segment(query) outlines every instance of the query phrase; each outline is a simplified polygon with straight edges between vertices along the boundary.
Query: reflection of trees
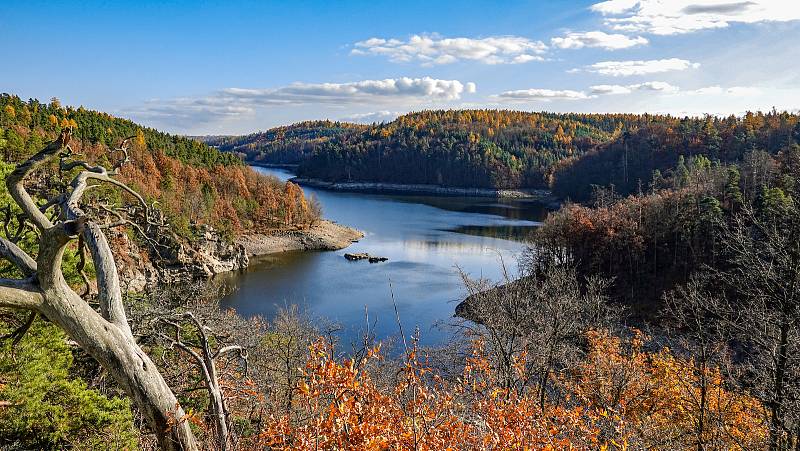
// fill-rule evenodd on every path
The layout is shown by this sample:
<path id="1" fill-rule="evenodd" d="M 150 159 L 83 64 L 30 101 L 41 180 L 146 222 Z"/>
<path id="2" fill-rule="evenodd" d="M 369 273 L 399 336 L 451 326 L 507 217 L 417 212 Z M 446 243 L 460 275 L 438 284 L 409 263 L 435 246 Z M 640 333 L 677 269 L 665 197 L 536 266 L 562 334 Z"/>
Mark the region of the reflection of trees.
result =
<path id="1" fill-rule="evenodd" d="M 450 229 L 448 231 L 470 235 L 525 242 L 529 241 L 532 235 L 539 226 L 510 226 L 461 226 Z"/>

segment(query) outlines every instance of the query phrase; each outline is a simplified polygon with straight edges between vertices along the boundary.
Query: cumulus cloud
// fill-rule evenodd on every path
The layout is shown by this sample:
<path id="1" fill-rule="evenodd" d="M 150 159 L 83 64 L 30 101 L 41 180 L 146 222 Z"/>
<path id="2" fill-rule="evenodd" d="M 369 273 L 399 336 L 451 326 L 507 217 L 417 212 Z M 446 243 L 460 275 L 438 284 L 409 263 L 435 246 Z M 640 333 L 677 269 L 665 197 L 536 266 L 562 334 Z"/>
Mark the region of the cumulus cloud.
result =
<path id="1" fill-rule="evenodd" d="M 445 80 L 428 77 L 420 78 L 403 77 L 394 79 L 368 80 L 346 83 L 296 83 L 278 88 L 255 89 L 241 88 L 226 88 L 204 97 L 149 100 L 141 107 L 128 112 L 138 118 L 156 120 L 173 124 L 182 124 L 190 122 L 205 123 L 232 118 L 253 115 L 258 109 L 279 106 L 323 105 L 338 106 L 369 104 L 411 104 L 454 101 L 460 99 L 463 94 L 475 92 L 476 86 L 473 82 L 463 83 L 457 80 Z"/>
<path id="2" fill-rule="evenodd" d="M 754 23 L 774 21 L 780 22 L 800 20 L 800 2 L 781 0 L 754 0 L 748 1 L 714 0 L 609 0 L 592 5 L 591 9 L 606 16 L 606 25 L 617 31 L 666 35 L 689 33 L 705 29 L 724 28 L 733 23 Z"/>
<path id="3" fill-rule="evenodd" d="M 437 35 L 413 35 L 408 40 L 373 38 L 355 43 L 351 55 L 375 55 L 384 56 L 393 62 L 408 62 L 417 61 L 427 66 L 453 63 L 464 60 L 475 61 L 487 64 L 512 64 L 543 60 L 542 55 L 548 48 L 543 42 L 515 36 L 499 36 L 476 39 L 472 38 L 444 38 Z"/>
<path id="4" fill-rule="evenodd" d="M 545 101 L 556 100 L 578 100 L 591 98 L 585 92 L 572 90 L 562 90 L 540 89 L 535 88 L 531 89 L 506 91 L 491 97 L 497 100 L 513 102 Z"/>
<path id="5" fill-rule="evenodd" d="M 645 75 L 673 71 L 680 71 L 699 67 L 699 63 L 694 63 L 686 60 L 675 58 L 670 59 L 652 60 L 618 61 L 602 61 L 585 67 L 583 70 L 594 73 L 618 77 L 624 76 Z M 580 69 L 574 69 L 570 72 L 575 72 L 580 71 Z"/>
<path id="6" fill-rule="evenodd" d="M 551 38 L 551 44 L 555 47 L 563 49 L 580 49 L 586 47 L 602 48 L 608 50 L 615 50 L 628 48 L 647 44 L 648 40 L 640 36 L 634 37 L 630 37 L 623 34 L 610 34 L 600 31 L 591 31 L 587 32 L 571 32 L 562 37 Z"/>
<path id="7" fill-rule="evenodd" d="M 590 89 L 591 94 L 598 95 L 608 95 L 629 94 L 635 91 L 651 91 L 668 93 L 679 91 L 679 88 L 668 83 L 657 81 L 653 81 L 644 83 L 625 85 L 599 85 L 591 86 Z"/>

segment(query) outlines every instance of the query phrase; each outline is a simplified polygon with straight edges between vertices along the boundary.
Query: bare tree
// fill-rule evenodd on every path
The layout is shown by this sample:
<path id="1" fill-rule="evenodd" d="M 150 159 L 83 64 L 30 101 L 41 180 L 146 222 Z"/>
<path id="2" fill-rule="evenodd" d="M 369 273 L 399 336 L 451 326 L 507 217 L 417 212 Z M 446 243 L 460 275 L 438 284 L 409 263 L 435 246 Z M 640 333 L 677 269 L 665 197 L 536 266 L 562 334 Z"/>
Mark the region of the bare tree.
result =
<path id="1" fill-rule="evenodd" d="M 712 376 L 714 370 L 724 371 L 730 376 L 731 365 L 729 361 L 730 352 L 726 342 L 730 335 L 724 320 L 719 316 L 724 300 L 708 288 L 714 286 L 713 280 L 700 276 L 695 276 L 685 285 L 665 295 L 665 313 L 669 316 L 668 332 L 671 332 L 671 343 L 678 351 L 682 351 L 692 358 L 676 361 L 683 366 L 687 377 L 678 381 L 688 388 L 697 388 L 685 392 L 692 394 L 688 405 L 695 411 L 693 416 L 694 426 L 691 434 L 682 434 L 681 441 L 687 446 L 691 444 L 699 451 L 710 449 L 720 449 L 725 444 L 736 440 L 736 437 L 727 433 L 729 429 L 725 423 L 724 413 L 736 406 L 719 403 L 722 398 L 714 391 L 723 389 L 722 385 L 714 382 Z"/>
<path id="2" fill-rule="evenodd" d="M 610 313 L 606 305 L 607 300 L 604 293 L 608 283 L 598 278 L 589 278 L 585 284 L 580 283 L 574 269 L 558 266 L 553 266 L 540 273 L 527 275 L 515 281 L 506 273 L 505 285 L 489 288 L 485 285 L 471 280 L 462 274 L 466 285 L 471 294 L 456 310 L 456 314 L 480 325 L 472 330 L 487 341 L 489 351 L 493 354 L 498 373 L 505 388 L 523 390 L 530 384 L 534 384 L 541 406 L 545 403 L 552 376 L 565 370 L 577 360 L 584 334 L 591 329 L 609 325 Z M 521 377 L 516 367 L 522 356 L 526 362 L 526 372 Z"/>
<path id="3" fill-rule="evenodd" d="M 160 318 L 161 324 L 169 326 L 172 330 L 171 334 L 159 333 L 160 337 L 168 343 L 170 348 L 177 348 L 190 356 L 200 371 L 204 385 L 209 397 L 209 415 L 216 436 L 218 449 L 224 451 L 230 450 L 233 440 L 229 431 L 230 413 L 221 386 L 221 370 L 219 366 L 219 361 L 229 354 L 235 354 L 243 365 L 246 373 L 247 363 L 247 351 L 241 346 L 236 344 L 220 345 L 222 338 L 190 312 L 168 318 Z M 188 338 L 182 334 L 188 328 L 192 333 L 192 337 Z M 213 342 L 217 343 L 216 350 Z"/>
<path id="4" fill-rule="evenodd" d="M 748 207 L 726 230 L 723 242 L 730 267 L 713 270 L 711 276 L 723 285 L 730 295 L 718 310 L 718 315 L 723 318 L 747 364 L 748 383 L 752 385 L 754 394 L 764 402 L 769 412 L 770 433 L 769 446 L 771 450 L 785 449 L 792 436 L 800 437 L 800 416 L 796 409 L 800 394 L 800 213 L 792 201 L 767 213 L 751 211 Z M 795 439 L 796 445 L 800 449 L 800 440 Z"/>
<path id="5" fill-rule="evenodd" d="M 33 225 L 38 235 L 38 253 L 33 257 L 9 240 L 0 236 L 0 255 L 17 266 L 23 275 L 20 279 L 0 279 L 0 307 L 23 310 L 41 314 L 60 327 L 103 367 L 126 392 L 140 410 L 163 450 L 197 450 L 197 443 L 178 401 L 153 362 L 137 344 L 131 331 L 123 304 L 119 277 L 113 254 L 103 230 L 112 226 L 124 225 L 127 221 L 99 223 L 81 208 L 86 192 L 103 183 L 122 190 L 144 205 L 144 201 L 138 193 L 112 177 L 120 165 L 127 160 L 126 140 L 119 150 L 123 156 L 112 170 L 71 159 L 73 155 L 70 147 L 71 129 L 63 129 L 59 138 L 18 166 L 5 180 L 10 194 L 28 222 Z M 97 278 L 99 313 L 68 285 L 62 271 L 62 261 L 67 245 L 78 239 L 89 249 Z M 65 190 L 42 204 L 38 204 L 25 187 L 26 179 L 33 173 L 58 157 L 61 171 L 81 169 Z"/>

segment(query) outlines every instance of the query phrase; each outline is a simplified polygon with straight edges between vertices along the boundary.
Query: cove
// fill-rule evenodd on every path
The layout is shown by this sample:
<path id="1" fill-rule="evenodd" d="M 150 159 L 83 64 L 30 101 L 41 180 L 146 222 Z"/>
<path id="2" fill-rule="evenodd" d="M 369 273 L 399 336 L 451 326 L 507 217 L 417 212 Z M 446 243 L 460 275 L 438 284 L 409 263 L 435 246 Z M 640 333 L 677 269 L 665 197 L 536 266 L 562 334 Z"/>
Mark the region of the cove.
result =
<path id="1" fill-rule="evenodd" d="M 419 327 L 421 345 L 440 345 L 452 335 L 449 328 L 456 303 L 465 298 L 466 292 L 457 271 L 458 266 L 474 278 L 501 279 L 503 262 L 512 272 L 516 272 L 516 256 L 525 249 L 525 240 L 546 214 L 545 206 L 528 200 L 369 194 L 328 191 L 304 187 L 305 193 L 318 199 L 322 205 L 325 218 L 362 230 L 366 237 L 344 250 L 333 252 L 289 252 L 263 257 L 255 261 L 244 271 L 228 273 L 217 276 L 230 292 L 221 302 L 223 308 L 232 308 L 244 316 L 260 315 L 268 319 L 281 308 L 294 304 L 320 323 L 336 323 L 340 344 L 345 348 L 358 341 L 365 328 L 365 305 L 374 331 L 378 340 L 398 335 L 392 293 L 406 336 Z M 363 252 L 389 258 L 387 262 L 371 264 L 365 261 L 349 261 L 342 257 L 347 252 Z M 294 175 L 286 169 L 255 167 L 256 171 L 286 180 Z"/>

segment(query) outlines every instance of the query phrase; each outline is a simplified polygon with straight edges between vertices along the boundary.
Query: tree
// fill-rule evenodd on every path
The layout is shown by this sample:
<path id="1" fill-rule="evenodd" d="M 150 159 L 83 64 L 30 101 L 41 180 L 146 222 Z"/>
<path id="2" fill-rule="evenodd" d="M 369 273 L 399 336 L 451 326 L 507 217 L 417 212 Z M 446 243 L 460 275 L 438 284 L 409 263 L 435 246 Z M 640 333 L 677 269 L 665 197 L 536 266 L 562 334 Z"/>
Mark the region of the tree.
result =
<path id="1" fill-rule="evenodd" d="M 70 159 L 72 130 L 68 128 L 62 131 L 59 138 L 18 166 L 5 178 L 9 193 L 26 218 L 38 231 L 38 253 L 34 258 L 7 238 L 0 238 L 0 254 L 16 266 L 23 275 L 21 279 L 0 279 L 0 307 L 28 311 L 43 315 L 63 330 L 103 367 L 126 392 L 140 410 L 152 431 L 157 435 L 160 447 L 166 450 L 197 450 L 197 445 L 182 408 L 152 360 L 139 347 L 131 331 L 123 305 L 119 276 L 109 244 L 103 231 L 110 224 L 95 222 L 95 218 L 82 208 L 84 194 L 94 184 L 107 184 L 122 190 L 144 204 L 143 199 L 134 191 L 112 177 L 118 167 L 111 170 Z M 96 274 L 100 312 L 96 311 L 66 283 L 62 269 L 65 248 L 76 239 L 89 249 Z M 25 187 L 26 178 L 56 158 L 61 157 L 59 164 L 63 172 L 81 169 L 65 191 L 39 205 Z M 127 155 L 124 146 L 120 151 Z"/>
<path id="2" fill-rule="evenodd" d="M 214 342 L 219 342 L 221 338 L 189 311 L 181 315 L 172 315 L 172 317 L 161 318 L 161 324 L 173 329 L 171 334 L 159 333 L 160 337 L 168 343 L 170 347 L 174 347 L 189 355 L 200 370 L 201 376 L 209 397 L 209 404 L 210 418 L 216 436 L 218 449 L 224 451 L 230 450 L 234 438 L 230 436 L 230 413 L 221 386 L 221 373 L 220 362 L 229 353 L 236 353 L 240 359 L 244 360 L 245 369 L 247 353 L 241 345 L 228 345 L 215 347 Z"/>
<path id="3" fill-rule="evenodd" d="M 710 270 L 710 279 L 717 284 L 721 283 L 726 295 L 720 302 L 706 304 L 716 318 L 720 319 L 729 332 L 728 339 L 738 343 L 744 360 L 748 384 L 753 386 L 753 394 L 766 405 L 769 413 L 769 450 L 785 449 L 793 440 L 800 444 L 800 317 L 800 213 L 791 198 L 776 196 L 770 198 L 759 211 L 748 208 L 724 229 L 722 242 L 727 264 Z"/>
<path id="4" fill-rule="evenodd" d="M 7 105 L 4 109 L 5 117 L 7 118 L 6 121 L 6 125 L 10 125 L 16 117 L 16 113 L 15 108 L 11 105 Z"/>
<path id="5" fill-rule="evenodd" d="M 514 282 L 507 278 L 506 285 L 489 289 L 478 281 L 471 281 L 461 274 L 471 294 L 456 310 L 456 315 L 481 325 L 475 332 L 486 340 L 502 388 L 510 390 L 524 390 L 529 383 L 535 385 L 540 407 L 544 407 L 553 377 L 563 372 L 577 360 L 584 334 L 591 329 L 604 326 L 610 318 L 604 293 L 608 283 L 598 278 L 591 278 L 584 284 L 580 283 L 574 269 L 556 266 L 552 266 L 541 272 L 534 272 Z M 517 364 L 523 356 L 526 364 L 521 372 Z"/>

